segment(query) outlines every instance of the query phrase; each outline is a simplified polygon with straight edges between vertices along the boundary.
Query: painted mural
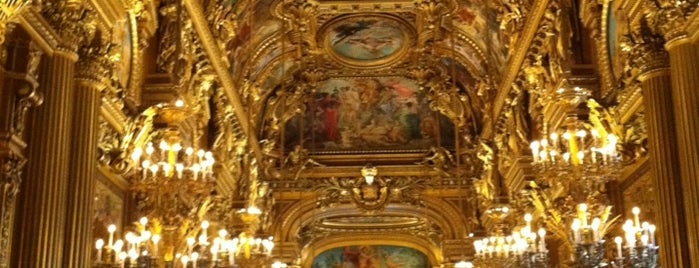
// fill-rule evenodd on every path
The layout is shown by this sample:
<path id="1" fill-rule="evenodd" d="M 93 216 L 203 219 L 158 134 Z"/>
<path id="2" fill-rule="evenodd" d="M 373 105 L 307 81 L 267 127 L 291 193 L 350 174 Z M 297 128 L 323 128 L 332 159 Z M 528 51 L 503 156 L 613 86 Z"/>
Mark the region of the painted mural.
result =
<path id="1" fill-rule="evenodd" d="M 124 204 L 123 198 L 118 195 L 113 188 L 108 185 L 105 181 L 106 179 L 103 177 L 95 180 L 94 212 L 93 221 L 93 233 L 94 237 L 99 237 L 104 238 L 108 236 L 108 232 L 107 229 L 109 225 L 114 224 L 120 230 L 123 228 L 122 223 Z"/>
<path id="2" fill-rule="evenodd" d="M 387 246 L 383 245 L 377 246 L 371 246 L 363 245 L 361 246 L 349 246 L 341 248 L 336 248 L 323 252 L 315 258 L 311 268 L 425 268 L 429 267 L 427 258 L 423 253 L 411 248 L 396 246 Z"/>
<path id="3" fill-rule="evenodd" d="M 440 117 L 429 108 L 425 92 L 420 90 L 417 84 L 412 80 L 402 77 L 348 77 L 329 79 L 320 83 L 313 96 L 307 103 L 306 115 L 303 120 L 296 118 L 289 121 L 286 126 L 285 144 L 290 147 L 298 143 L 299 136 L 295 132 L 304 128 L 304 147 L 313 150 L 345 150 L 426 149 L 440 140 Z"/>
<path id="4" fill-rule="evenodd" d="M 401 50 L 407 41 L 403 26 L 397 21 L 388 17 L 349 17 L 332 24 L 326 37 L 326 44 L 334 54 L 339 56 L 340 58 L 361 63 L 366 63 L 389 58 Z"/>

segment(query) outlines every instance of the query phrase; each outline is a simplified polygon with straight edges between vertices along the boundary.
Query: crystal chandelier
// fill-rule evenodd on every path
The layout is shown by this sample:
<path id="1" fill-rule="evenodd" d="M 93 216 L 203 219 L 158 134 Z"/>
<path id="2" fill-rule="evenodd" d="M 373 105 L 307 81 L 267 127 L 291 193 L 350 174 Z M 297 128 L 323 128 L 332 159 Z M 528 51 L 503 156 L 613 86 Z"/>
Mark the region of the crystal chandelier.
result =
<path id="1" fill-rule="evenodd" d="M 614 242 L 615 242 L 617 251 L 612 266 L 618 268 L 628 267 L 641 268 L 651 268 L 658 267 L 658 246 L 655 241 L 655 225 L 646 222 L 640 223 L 639 217 L 640 211 L 639 207 L 635 207 L 631 210 L 634 216 L 634 220 L 627 220 L 623 226 L 625 235 L 623 240 L 620 236 L 615 237 Z M 621 246 L 624 239 L 626 241 L 625 245 Z M 627 252 L 624 254 L 624 249 Z"/>
<path id="2" fill-rule="evenodd" d="M 130 157 L 135 170 L 131 182 L 131 190 L 135 193 L 140 213 L 156 219 L 166 228 L 175 228 L 182 225 L 183 221 L 189 218 L 206 203 L 215 187 L 213 168 L 215 161 L 212 153 L 197 147 L 196 137 L 188 138 L 181 133 L 180 127 L 191 114 L 180 99 L 173 104 L 160 104 L 155 107 L 155 124 L 164 125 L 164 127 L 152 130 L 151 133 L 144 133 L 148 139 L 141 145 L 135 144 Z"/>
<path id="3" fill-rule="evenodd" d="M 476 252 L 474 262 L 478 267 L 546 267 L 548 260 L 548 251 L 546 248 L 545 237 L 546 233 L 545 229 L 540 228 L 535 232 L 532 231 L 531 225 L 532 215 L 527 213 L 524 217 L 527 226 L 519 228 L 507 236 L 501 231 L 494 235 L 474 241 L 474 247 Z"/>
<path id="4" fill-rule="evenodd" d="M 202 221 L 199 230 L 186 237 L 183 246 L 172 252 L 163 252 L 163 240 L 167 238 L 155 228 L 148 228 L 148 218 L 142 217 L 136 232 L 127 232 L 123 239 L 114 240 L 116 226 L 112 225 L 108 227 L 109 237 L 107 244 L 103 239 L 97 239 L 95 243 L 96 252 L 93 267 L 131 267 L 148 268 L 169 267 L 176 268 L 180 267 L 185 268 L 229 268 L 248 267 L 244 265 L 239 265 L 240 260 L 246 260 L 254 256 L 260 259 L 269 257 L 275 245 L 273 237 L 260 237 L 248 236 L 244 232 L 236 236 L 229 236 L 229 232 L 221 228 L 214 237 L 210 234 L 209 221 Z M 282 263 L 276 262 L 273 266 L 281 267 Z"/>
<path id="5" fill-rule="evenodd" d="M 573 263 L 573 267 L 582 268 L 590 268 L 606 266 L 605 259 L 605 241 L 603 238 L 608 224 L 606 217 L 594 217 L 590 222 L 588 219 L 590 215 L 587 204 L 583 203 L 577 206 L 577 217 L 573 219 L 571 226 L 571 235 L 574 248 Z"/>
<path id="6" fill-rule="evenodd" d="M 131 157 L 135 164 L 141 175 L 141 180 L 156 180 L 160 178 L 164 178 L 169 179 L 174 178 L 181 179 L 186 178 L 194 180 L 203 180 L 212 179 L 213 172 L 212 168 L 215 161 L 211 152 L 196 148 L 190 146 L 184 149 L 179 131 L 175 128 L 168 128 L 162 135 L 159 140 L 149 141 L 144 148 L 140 147 L 134 148 Z M 186 111 L 181 100 L 177 100 L 174 107 L 165 106 L 161 106 L 160 114 L 168 124 L 173 125 L 180 123 L 185 119 Z M 158 147 L 153 145 L 158 143 Z"/>
<path id="7" fill-rule="evenodd" d="M 620 169 L 620 163 L 617 148 L 618 138 L 613 134 L 592 127 L 574 120 L 570 124 L 549 134 L 545 133 L 542 139 L 531 142 L 530 146 L 533 158 L 533 165 L 539 174 L 549 177 L 557 177 L 574 175 L 585 178 L 592 178 L 601 181 L 606 181 Z"/>

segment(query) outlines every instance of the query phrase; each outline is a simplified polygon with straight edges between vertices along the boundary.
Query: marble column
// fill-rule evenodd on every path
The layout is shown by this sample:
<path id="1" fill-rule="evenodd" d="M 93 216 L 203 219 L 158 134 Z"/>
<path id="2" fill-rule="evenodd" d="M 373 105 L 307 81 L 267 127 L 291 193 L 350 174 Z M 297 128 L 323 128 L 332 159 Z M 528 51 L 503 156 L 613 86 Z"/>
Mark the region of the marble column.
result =
<path id="1" fill-rule="evenodd" d="M 17 206 L 13 245 L 12 267 L 58 267 L 62 262 L 66 216 L 65 216 L 69 186 L 69 178 L 70 134 L 73 116 L 74 94 L 74 71 L 77 54 L 72 49 L 60 48 L 52 56 L 43 58 L 40 67 L 39 91 L 44 95 L 44 104 L 36 109 L 30 116 L 30 122 L 28 134 L 28 160 L 25 178 L 19 196 L 19 202 Z"/>
<path id="2" fill-rule="evenodd" d="M 689 267 L 689 248 L 684 235 L 687 231 L 683 206 L 682 192 L 677 150 L 678 145 L 675 140 L 675 130 L 670 78 L 670 71 L 667 65 L 666 53 L 659 51 L 652 52 L 658 55 L 645 64 L 655 64 L 654 68 L 648 68 L 642 72 L 639 78 L 643 92 L 643 98 L 646 110 L 646 116 L 648 132 L 649 154 L 652 175 L 657 194 L 656 203 L 658 214 L 655 220 L 658 227 L 658 241 L 662 249 L 660 253 L 660 266 L 665 267 Z"/>
<path id="3" fill-rule="evenodd" d="M 675 119 L 675 126 L 677 138 L 681 176 L 687 228 L 686 238 L 691 246 L 689 254 L 691 261 L 692 267 L 699 267 L 699 64 L 699 47 L 691 42 L 687 37 L 671 39 L 665 46 L 670 56 L 670 63 L 673 103 Z"/>
<path id="4" fill-rule="evenodd" d="M 9 257 L 11 253 L 11 245 L 16 201 L 22 181 L 22 171 L 27 160 L 24 153 L 27 143 L 24 139 L 25 117 L 30 107 L 40 105 L 42 100 L 41 95 L 36 92 L 37 83 L 35 70 L 42 52 L 30 42 L 28 37 L 23 32 L 15 31 L 14 27 L 10 27 L 9 37 L 1 48 L 6 58 L 1 59 L 4 64 L 0 68 L 0 267 L 9 267 Z"/>
<path id="5" fill-rule="evenodd" d="M 68 198 L 64 251 L 63 267 L 90 267 L 94 243 L 91 230 L 94 213 L 93 209 L 95 180 L 97 175 L 98 122 L 101 93 L 109 76 L 107 70 L 103 64 L 107 56 L 100 47 L 85 47 L 80 54 L 80 60 L 77 65 L 75 80 L 72 127 L 69 170 L 69 181 L 71 194 Z"/>

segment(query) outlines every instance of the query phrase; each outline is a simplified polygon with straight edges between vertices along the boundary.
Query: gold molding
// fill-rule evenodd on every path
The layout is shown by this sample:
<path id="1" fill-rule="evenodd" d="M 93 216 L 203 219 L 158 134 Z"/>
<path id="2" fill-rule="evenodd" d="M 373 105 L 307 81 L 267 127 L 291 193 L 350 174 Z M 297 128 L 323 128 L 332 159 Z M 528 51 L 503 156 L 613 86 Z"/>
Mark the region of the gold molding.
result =
<path id="1" fill-rule="evenodd" d="M 235 89 L 235 84 L 229 72 L 228 65 L 224 62 L 225 58 L 221 52 L 219 47 L 208 25 L 209 25 L 200 3 L 193 0 L 185 0 L 184 5 L 190 17 L 195 30 L 196 31 L 202 46 L 213 68 L 217 75 L 218 80 L 221 84 L 225 93 L 234 109 L 235 114 L 238 118 L 243 130 L 250 141 L 249 144 L 252 149 L 256 159 L 261 160 L 262 154 L 257 137 L 245 110 L 241 100 L 239 92 Z"/>
<path id="2" fill-rule="evenodd" d="M 549 0 L 537 0 L 533 5 L 526 21 L 525 26 L 518 41 L 519 44 L 514 52 L 510 54 L 508 64 L 502 76 L 493 105 L 493 110 L 492 114 L 495 116 L 490 119 L 497 121 L 503 111 L 507 97 L 512 89 L 512 85 L 519 74 L 531 44 L 548 7 Z M 482 136 L 487 137 L 491 136 L 495 132 L 493 128 L 494 124 L 485 124 L 484 128 L 482 132 Z"/>
<path id="3" fill-rule="evenodd" d="M 408 55 L 410 48 L 416 45 L 414 42 L 417 38 L 416 30 L 404 19 L 392 14 L 386 14 L 380 13 L 372 14 L 372 18 L 385 20 L 394 22 L 400 26 L 401 36 L 403 43 L 401 47 L 396 51 L 386 57 L 373 60 L 366 60 L 364 61 L 345 57 L 334 51 L 330 43 L 330 36 L 332 28 L 346 21 L 356 18 L 362 18 L 366 17 L 367 13 L 356 13 L 354 14 L 344 14 L 337 16 L 326 22 L 319 28 L 316 38 L 318 44 L 322 44 L 322 47 L 333 60 L 347 67 L 354 68 L 372 69 L 377 68 L 384 68 L 398 63 Z"/>
<path id="4" fill-rule="evenodd" d="M 18 21 L 29 34 L 34 42 L 40 47 L 43 52 L 50 56 L 55 52 L 59 45 L 59 39 L 58 35 L 47 21 L 34 8 L 28 8 L 18 17 Z"/>

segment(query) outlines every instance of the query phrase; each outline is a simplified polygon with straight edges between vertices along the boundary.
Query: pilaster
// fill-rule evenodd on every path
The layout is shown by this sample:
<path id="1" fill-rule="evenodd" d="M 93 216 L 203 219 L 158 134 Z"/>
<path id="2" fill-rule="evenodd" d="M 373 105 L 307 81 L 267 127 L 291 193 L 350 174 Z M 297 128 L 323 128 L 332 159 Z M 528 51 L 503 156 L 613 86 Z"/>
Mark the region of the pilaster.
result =
<path id="1" fill-rule="evenodd" d="M 658 211 L 656 222 L 659 228 L 658 235 L 659 244 L 664 248 L 660 253 L 660 263 L 662 267 L 689 267 L 689 247 L 684 236 L 687 230 L 684 220 L 685 216 L 682 201 L 682 193 L 677 149 L 678 145 L 675 141 L 675 129 L 669 67 L 667 61 L 667 54 L 657 42 L 644 43 L 636 47 L 641 73 L 639 77 L 644 97 L 648 130 L 649 157 L 653 179 L 658 195 L 656 199 Z"/>
<path id="2" fill-rule="evenodd" d="M 3 64 L 0 68 L 0 267 L 8 267 L 11 253 L 11 245 L 15 213 L 16 200 L 22 181 L 22 171 L 27 160 L 24 154 L 24 150 L 27 145 L 24 139 L 25 116 L 29 108 L 41 104 L 42 100 L 41 95 L 36 92 L 36 65 L 41 56 L 41 52 L 31 43 L 25 33 L 11 26 L 10 34 L 6 43 L 0 47 L 8 57 L 2 59 Z"/>

